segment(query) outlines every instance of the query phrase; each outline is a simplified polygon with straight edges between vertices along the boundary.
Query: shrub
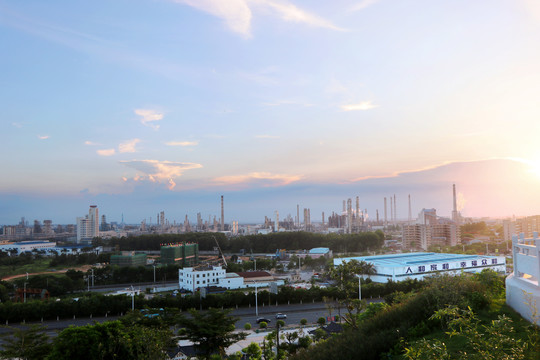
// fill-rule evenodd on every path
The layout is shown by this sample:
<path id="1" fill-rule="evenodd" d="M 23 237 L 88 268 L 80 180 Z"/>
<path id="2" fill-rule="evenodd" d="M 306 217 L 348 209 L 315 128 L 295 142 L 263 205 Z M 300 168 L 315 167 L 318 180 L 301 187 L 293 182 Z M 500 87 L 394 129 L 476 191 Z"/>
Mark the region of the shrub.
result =
<path id="1" fill-rule="evenodd" d="M 247 330 L 251 330 L 252 327 L 250 323 L 246 323 L 244 326 L 244 329 Z"/>

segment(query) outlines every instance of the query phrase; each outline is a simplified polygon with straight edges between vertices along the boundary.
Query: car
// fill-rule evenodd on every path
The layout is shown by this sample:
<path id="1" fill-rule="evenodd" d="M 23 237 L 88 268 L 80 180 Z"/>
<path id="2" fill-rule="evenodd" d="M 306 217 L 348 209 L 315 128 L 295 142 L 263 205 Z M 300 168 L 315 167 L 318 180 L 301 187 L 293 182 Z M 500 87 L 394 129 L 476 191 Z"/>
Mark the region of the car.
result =
<path id="1" fill-rule="evenodd" d="M 262 318 L 257 318 L 256 323 L 259 324 L 262 322 L 266 322 L 267 324 L 271 322 L 271 320 L 266 318 L 260 317 Z"/>
<path id="2" fill-rule="evenodd" d="M 287 315 L 282 313 L 277 313 L 275 317 L 277 319 L 286 319 L 287 317 Z"/>

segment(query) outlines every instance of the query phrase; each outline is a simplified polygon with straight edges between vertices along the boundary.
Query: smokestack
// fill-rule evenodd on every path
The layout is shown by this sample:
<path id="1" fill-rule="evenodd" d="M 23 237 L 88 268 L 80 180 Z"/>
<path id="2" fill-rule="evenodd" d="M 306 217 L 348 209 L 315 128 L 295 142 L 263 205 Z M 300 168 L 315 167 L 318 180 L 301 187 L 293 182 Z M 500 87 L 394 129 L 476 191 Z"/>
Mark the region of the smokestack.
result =
<path id="1" fill-rule="evenodd" d="M 360 213 L 359 202 L 359 198 L 357 195 L 356 200 L 356 214 L 355 212 L 356 218 L 356 225 L 359 229 L 360 223 Z"/>
<path id="2" fill-rule="evenodd" d="M 324 229 L 325 223 L 325 214 L 323 210 L 322 215 L 322 225 Z"/>
<path id="3" fill-rule="evenodd" d="M 458 226 L 459 224 L 459 214 L 457 210 L 457 203 L 456 188 L 454 183 L 453 185 L 453 204 L 452 219 Z"/>
<path id="4" fill-rule="evenodd" d="M 394 223 L 397 224 L 397 211 L 396 200 L 396 196 L 394 193 Z"/>
<path id="5" fill-rule="evenodd" d="M 457 210 L 457 205 L 456 188 L 454 183 L 453 186 L 453 211 L 456 212 Z"/>
<path id="6" fill-rule="evenodd" d="M 222 194 L 221 197 L 221 223 L 220 228 L 221 226 L 221 231 L 225 231 L 224 224 L 224 198 Z"/>
<path id="7" fill-rule="evenodd" d="M 384 226 L 387 226 L 388 225 L 387 212 L 387 199 L 388 198 L 384 197 Z"/>
<path id="8" fill-rule="evenodd" d="M 393 205 L 393 199 L 391 195 L 390 198 L 390 223 L 393 224 L 394 222 Z"/>
<path id="9" fill-rule="evenodd" d="M 300 223 L 299 210 L 299 204 L 297 204 L 297 225 L 298 229 L 300 227 Z"/>
<path id="10" fill-rule="evenodd" d="M 411 225 L 412 216 L 411 205 L 411 198 L 409 193 L 408 198 L 408 225 Z"/>

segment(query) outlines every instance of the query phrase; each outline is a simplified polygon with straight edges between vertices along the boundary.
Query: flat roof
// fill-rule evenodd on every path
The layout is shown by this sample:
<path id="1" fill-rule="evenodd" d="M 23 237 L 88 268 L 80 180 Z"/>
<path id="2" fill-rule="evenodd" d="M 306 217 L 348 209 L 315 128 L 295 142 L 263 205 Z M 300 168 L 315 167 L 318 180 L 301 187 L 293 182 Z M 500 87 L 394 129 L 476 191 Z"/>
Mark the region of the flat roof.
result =
<path id="1" fill-rule="evenodd" d="M 476 255 L 471 255 L 457 254 L 416 252 L 418 253 L 408 253 L 358 257 L 336 258 L 334 260 L 334 265 L 352 260 L 364 261 L 367 262 L 372 263 L 376 266 L 399 267 L 408 266 L 418 264 L 423 264 L 428 262 L 433 264 L 440 263 L 445 263 L 453 261 L 461 261 L 486 258 L 485 259 L 497 258 L 496 256 Z"/>
<path id="2" fill-rule="evenodd" d="M 309 250 L 309 253 L 312 254 L 325 254 L 329 252 L 331 250 L 328 248 L 323 247 L 319 247 L 317 248 L 313 248 Z"/>

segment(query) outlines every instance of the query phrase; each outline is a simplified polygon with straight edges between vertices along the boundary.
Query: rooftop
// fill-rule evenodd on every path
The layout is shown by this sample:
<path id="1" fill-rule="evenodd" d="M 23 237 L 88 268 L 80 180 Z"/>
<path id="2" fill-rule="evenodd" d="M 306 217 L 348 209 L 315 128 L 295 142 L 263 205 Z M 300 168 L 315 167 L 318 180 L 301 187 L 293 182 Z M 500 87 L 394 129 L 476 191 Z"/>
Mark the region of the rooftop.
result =
<path id="1" fill-rule="evenodd" d="M 334 259 L 334 265 L 339 265 L 343 261 L 355 260 L 368 262 L 376 265 L 377 266 L 396 267 L 400 267 L 426 263 L 427 262 L 435 264 L 438 263 L 445 263 L 453 261 L 461 261 L 479 259 L 490 259 L 494 258 L 493 256 L 477 255 L 450 254 L 444 253 L 432 253 L 418 252 L 416 253 L 408 253 L 360 257 L 338 258 Z"/>
<path id="2" fill-rule="evenodd" d="M 328 248 L 323 247 L 319 247 L 317 248 L 313 248 L 310 250 L 309 251 L 310 254 L 325 254 L 329 252 L 331 250 Z"/>

